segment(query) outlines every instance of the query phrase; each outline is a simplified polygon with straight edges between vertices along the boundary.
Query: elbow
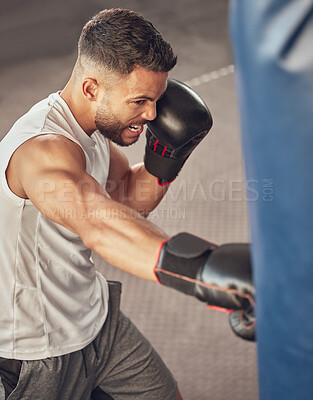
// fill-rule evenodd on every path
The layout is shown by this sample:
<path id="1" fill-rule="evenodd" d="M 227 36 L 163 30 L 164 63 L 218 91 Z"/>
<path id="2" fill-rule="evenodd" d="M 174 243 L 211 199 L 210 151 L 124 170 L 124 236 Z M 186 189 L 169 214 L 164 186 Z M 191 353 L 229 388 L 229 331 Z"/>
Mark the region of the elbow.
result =
<path id="1" fill-rule="evenodd" d="M 93 228 L 95 227 L 91 227 L 89 223 L 86 221 L 77 231 L 78 236 L 80 237 L 85 246 L 89 249 L 93 251 L 96 251 L 99 241 L 99 234 L 96 229 Z"/>
<path id="2" fill-rule="evenodd" d="M 96 244 L 94 240 L 91 236 L 85 235 L 79 235 L 82 241 L 87 248 L 93 251 L 95 251 L 96 247 Z"/>

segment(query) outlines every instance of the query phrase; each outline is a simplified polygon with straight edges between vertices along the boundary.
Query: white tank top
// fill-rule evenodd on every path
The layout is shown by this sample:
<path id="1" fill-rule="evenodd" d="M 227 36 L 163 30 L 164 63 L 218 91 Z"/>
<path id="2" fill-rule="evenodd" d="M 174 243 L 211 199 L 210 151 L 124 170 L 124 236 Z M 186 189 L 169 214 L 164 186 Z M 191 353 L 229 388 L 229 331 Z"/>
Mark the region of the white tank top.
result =
<path id="1" fill-rule="evenodd" d="M 12 154 L 22 143 L 35 136 L 46 134 L 60 134 L 79 144 L 85 153 L 87 164 L 86 170 L 105 188 L 109 167 L 109 142 L 97 131 L 90 137 L 82 130 L 65 102 L 57 92 L 36 105 L 16 122 L 10 131 L 0 143 L 0 357 L 24 360 L 41 359 L 66 354 L 83 348 L 95 338 L 105 321 L 108 307 L 108 285 L 104 277 L 96 271 L 91 258 L 91 252 L 77 235 L 44 217 L 30 201 L 19 198 L 8 187 L 5 172 Z"/>

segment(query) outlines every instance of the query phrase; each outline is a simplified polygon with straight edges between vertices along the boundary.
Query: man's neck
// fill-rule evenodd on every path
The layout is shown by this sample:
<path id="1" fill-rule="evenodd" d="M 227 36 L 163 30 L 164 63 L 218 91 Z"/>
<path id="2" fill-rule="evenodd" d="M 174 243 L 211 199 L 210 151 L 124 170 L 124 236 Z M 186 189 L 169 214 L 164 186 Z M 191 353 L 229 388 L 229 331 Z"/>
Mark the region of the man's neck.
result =
<path id="1" fill-rule="evenodd" d="M 78 123 L 88 136 L 91 136 L 96 129 L 94 121 L 92 118 L 92 114 L 86 100 L 84 100 L 81 94 L 70 80 L 61 92 L 60 94 L 61 98 L 65 101 L 68 106 L 74 117 Z"/>

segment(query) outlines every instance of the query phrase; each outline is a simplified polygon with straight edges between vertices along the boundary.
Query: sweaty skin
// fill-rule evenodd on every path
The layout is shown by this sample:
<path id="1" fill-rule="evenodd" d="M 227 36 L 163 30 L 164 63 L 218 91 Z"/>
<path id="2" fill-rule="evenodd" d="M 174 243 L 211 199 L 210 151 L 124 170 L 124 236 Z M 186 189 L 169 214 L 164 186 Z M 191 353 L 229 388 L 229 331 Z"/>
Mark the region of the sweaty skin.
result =
<path id="1" fill-rule="evenodd" d="M 10 188 L 18 197 L 30 199 L 40 212 L 50 219 L 79 235 L 87 247 L 96 252 L 110 263 L 125 271 L 142 278 L 155 281 L 156 277 L 153 271 L 161 244 L 168 236 L 144 217 L 159 204 L 166 190 L 158 185 L 156 178 L 148 173 L 142 163 L 131 168 L 126 158 L 115 145 L 111 144 L 111 158 L 107 189 L 103 189 L 95 179 L 86 173 L 86 161 L 82 149 L 75 143 L 59 135 L 42 135 L 28 140 L 15 151 L 7 169 L 7 180 Z M 96 129 L 96 115 L 100 124 L 108 118 L 120 121 L 122 128 L 120 136 L 125 146 L 137 142 L 139 132 L 133 132 L 129 127 L 137 122 L 153 120 L 156 116 L 156 102 L 166 90 L 167 74 L 149 71 L 138 67 L 124 78 L 110 77 L 115 83 L 107 90 L 97 76 L 84 76 L 71 78 L 61 95 L 68 105 L 79 124 L 89 137 Z M 99 121 L 99 110 L 103 111 Z"/>

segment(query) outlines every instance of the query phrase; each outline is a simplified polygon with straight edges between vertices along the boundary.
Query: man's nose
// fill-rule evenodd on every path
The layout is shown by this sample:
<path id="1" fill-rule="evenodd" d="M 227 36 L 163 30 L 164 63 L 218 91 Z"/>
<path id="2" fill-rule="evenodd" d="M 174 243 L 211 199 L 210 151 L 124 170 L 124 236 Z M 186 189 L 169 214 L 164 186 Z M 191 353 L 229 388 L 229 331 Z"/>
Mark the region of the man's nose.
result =
<path id="1" fill-rule="evenodd" d="M 156 108 L 156 103 L 154 102 L 149 102 L 146 106 L 146 107 L 142 115 L 143 119 L 151 121 L 155 119 L 157 115 Z"/>

